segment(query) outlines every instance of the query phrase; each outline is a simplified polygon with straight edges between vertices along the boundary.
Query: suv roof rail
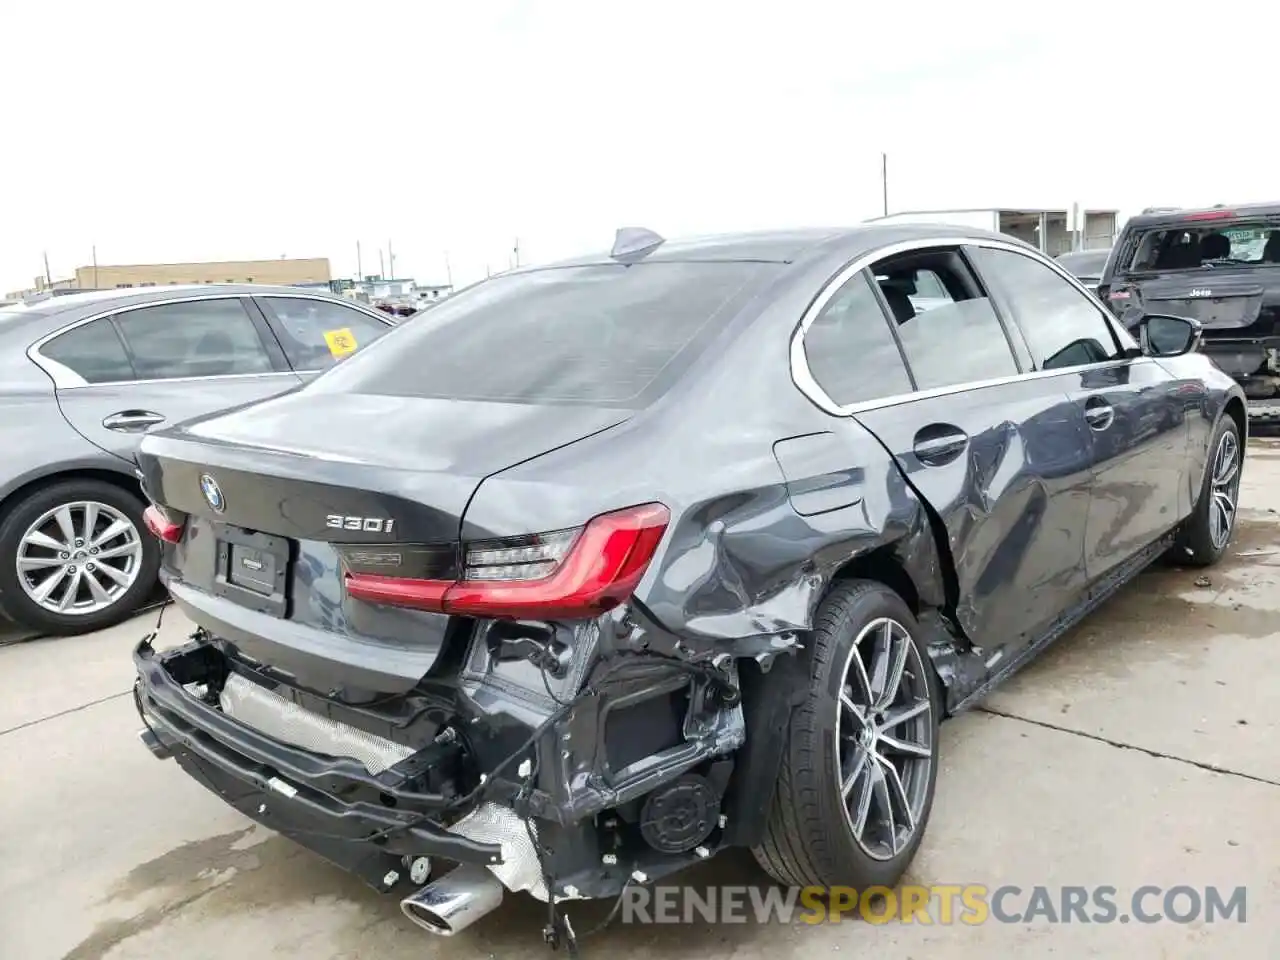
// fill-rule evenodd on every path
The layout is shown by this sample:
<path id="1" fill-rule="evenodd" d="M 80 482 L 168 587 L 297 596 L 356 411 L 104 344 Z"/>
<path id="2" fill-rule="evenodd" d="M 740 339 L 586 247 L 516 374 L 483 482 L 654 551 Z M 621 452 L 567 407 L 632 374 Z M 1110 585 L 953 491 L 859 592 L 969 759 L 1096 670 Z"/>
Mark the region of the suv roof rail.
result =
<path id="1" fill-rule="evenodd" d="M 1143 209 L 1142 212 L 1143 215 L 1155 213 L 1169 212 L 1173 212 L 1182 208 L 1174 206 L 1152 206 Z"/>

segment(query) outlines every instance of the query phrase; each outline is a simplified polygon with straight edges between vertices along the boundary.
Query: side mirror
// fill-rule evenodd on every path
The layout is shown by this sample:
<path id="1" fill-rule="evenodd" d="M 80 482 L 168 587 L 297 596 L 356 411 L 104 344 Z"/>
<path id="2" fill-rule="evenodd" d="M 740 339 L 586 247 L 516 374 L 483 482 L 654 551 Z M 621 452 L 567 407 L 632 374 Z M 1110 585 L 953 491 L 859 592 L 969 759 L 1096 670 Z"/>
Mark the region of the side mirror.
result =
<path id="1" fill-rule="evenodd" d="M 1139 325 L 1139 329 L 1143 351 L 1146 355 L 1154 357 L 1175 357 L 1194 351 L 1199 347 L 1202 334 L 1201 324 L 1196 319 L 1166 315 L 1150 314 L 1143 317 Z"/>

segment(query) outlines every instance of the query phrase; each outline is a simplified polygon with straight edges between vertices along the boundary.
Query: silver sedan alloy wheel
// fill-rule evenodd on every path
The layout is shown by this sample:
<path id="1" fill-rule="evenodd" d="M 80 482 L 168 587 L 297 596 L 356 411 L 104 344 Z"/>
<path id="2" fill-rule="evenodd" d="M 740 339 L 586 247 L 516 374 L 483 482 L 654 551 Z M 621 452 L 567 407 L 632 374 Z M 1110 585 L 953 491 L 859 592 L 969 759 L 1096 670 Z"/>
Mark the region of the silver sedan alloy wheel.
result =
<path id="1" fill-rule="evenodd" d="M 891 618 L 879 618 L 866 625 L 856 637 L 845 666 L 836 719 L 836 767 L 846 825 L 862 851 L 880 862 L 892 859 L 907 846 L 918 828 L 927 802 L 931 768 L 934 761 L 934 729 L 929 682 L 924 663 L 905 626 Z"/>
<path id="2" fill-rule="evenodd" d="M 1240 447 L 1238 439 L 1232 431 L 1223 433 L 1212 461 L 1209 527 L 1212 544 L 1216 550 L 1222 550 L 1230 539 L 1236 515 L 1240 482 Z"/>
<path id="3" fill-rule="evenodd" d="M 45 512 L 29 527 L 20 540 L 16 558 L 18 582 L 28 597 L 43 609 L 60 615 L 84 615 L 98 612 L 117 602 L 136 582 L 142 565 L 143 546 L 139 530 L 125 514 L 113 506 L 93 501 L 77 501 L 64 504 Z"/>

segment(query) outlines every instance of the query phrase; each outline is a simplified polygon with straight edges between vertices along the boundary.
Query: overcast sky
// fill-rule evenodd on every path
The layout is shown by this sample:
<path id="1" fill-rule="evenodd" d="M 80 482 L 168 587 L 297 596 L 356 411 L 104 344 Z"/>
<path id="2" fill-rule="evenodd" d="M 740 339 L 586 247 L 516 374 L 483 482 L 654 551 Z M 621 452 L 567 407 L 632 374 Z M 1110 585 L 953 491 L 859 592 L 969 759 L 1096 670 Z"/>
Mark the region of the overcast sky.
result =
<path id="1" fill-rule="evenodd" d="M 1277 192 L 1265 118 L 1274 70 L 1267 55 L 1249 55 L 1247 37 L 1267 34 L 1280 15 L 1238 11 L 1230 4 L 1215 22 L 1193 5 L 1080 1 L 1067 4 L 923 0 L 883 5 L 792 0 L 595 2 L 236 0 L 100 3 L 0 3 L 0 89 L 6 135 L 0 155 L 0 292 L 30 284 L 47 253 L 55 279 L 90 261 L 95 243 L 100 264 L 327 255 L 336 275 L 354 275 L 359 239 L 366 274 L 378 271 L 378 248 L 393 244 L 398 273 L 431 282 L 444 278 L 446 250 L 456 284 L 508 267 L 516 237 L 524 263 L 607 247 L 617 225 L 644 225 L 668 236 L 755 227 L 851 223 L 881 213 L 880 152 L 888 152 L 890 210 L 984 206 L 1090 206 L 1122 209 L 1267 199 Z"/>

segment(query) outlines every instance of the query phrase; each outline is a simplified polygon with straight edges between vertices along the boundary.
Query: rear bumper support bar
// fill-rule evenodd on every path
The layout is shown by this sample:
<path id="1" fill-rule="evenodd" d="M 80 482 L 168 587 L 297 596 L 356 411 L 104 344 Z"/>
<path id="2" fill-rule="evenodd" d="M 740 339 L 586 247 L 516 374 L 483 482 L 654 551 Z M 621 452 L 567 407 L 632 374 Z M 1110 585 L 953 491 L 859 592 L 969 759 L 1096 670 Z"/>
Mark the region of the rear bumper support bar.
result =
<path id="1" fill-rule="evenodd" d="M 159 655 L 145 639 L 133 652 L 136 671 L 135 699 L 146 728 L 139 737 L 157 758 L 172 755 L 187 772 L 250 817 L 362 876 L 378 889 L 389 889 L 384 882 L 403 856 L 434 856 L 465 863 L 492 865 L 502 863 L 501 845 L 473 841 L 424 820 L 422 815 L 445 809 L 453 798 L 421 791 L 408 776 L 394 767 L 374 776 L 358 761 L 323 756 L 277 741 L 223 714 L 218 708 L 188 693 L 179 678 L 219 652 L 201 640 Z"/>

